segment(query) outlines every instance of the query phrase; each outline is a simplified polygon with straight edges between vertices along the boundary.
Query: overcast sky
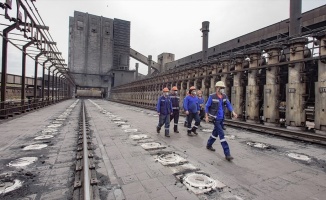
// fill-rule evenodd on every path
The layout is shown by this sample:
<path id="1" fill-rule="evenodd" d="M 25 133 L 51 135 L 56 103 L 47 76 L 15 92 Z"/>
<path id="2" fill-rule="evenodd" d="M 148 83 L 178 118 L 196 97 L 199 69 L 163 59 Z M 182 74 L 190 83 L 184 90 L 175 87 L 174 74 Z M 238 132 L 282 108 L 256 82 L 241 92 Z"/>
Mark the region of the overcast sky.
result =
<path id="1" fill-rule="evenodd" d="M 84 12 L 109 18 L 116 18 L 131 21 L 131 47 L 137 51 L 145 55 L 152 55 L 154 60 L 157 61 L 157 56 L 163 52 L 174 53 L 176 59 L 201 51 L 202 39 L 200 30 L 202 21 L 210 21 L 209 43 L 209 47 L 216 45 L 237 37 L 256 30 L 278 22 L 289 17 L 289 0 L 221 0 L 201 1 L 172 0 L 164 1 L 148 0 L 144 1 L 132 0 L 128 1 L 122 0 L 117 1 L 109 0 L 37 0 L 35 4 L 46 25 L 50 27 L 50 32 L 59 49 L 68 64 L 68 32 L 69 16 L 74 16 L 74 10 Z M 8 61 L 8 73 L 21 74 L 21 52 L 18 52 L 11 46 Z M 302 13 L 325 4 L 326 0 L 302 0 Z M 30 59 L 27 71 L 28 76 L 33 75 L 34 67 Z M 147 74 L 147 67 L 144 65 L 140 64 L 140 73 Z M 130 58 L 130 69 L 134 69 L 136 61 Z M 2 8 L 0 11 L 3 14 Z"/>

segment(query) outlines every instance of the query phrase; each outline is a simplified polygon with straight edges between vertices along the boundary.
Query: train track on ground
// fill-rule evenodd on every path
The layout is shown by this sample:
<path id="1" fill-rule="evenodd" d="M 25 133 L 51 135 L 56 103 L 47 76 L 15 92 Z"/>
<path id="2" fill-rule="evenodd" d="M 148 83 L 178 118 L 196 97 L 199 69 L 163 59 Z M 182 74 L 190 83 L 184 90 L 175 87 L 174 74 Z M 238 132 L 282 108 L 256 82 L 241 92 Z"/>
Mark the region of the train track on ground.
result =
<path id="1" fill-rule="evenodd" d="M 318 144 L 326 146 L 326 135 L 319 134 L 305 131 L 290 130 L 285 128 L 279 127 L 272 127 L 260 124 L 255 124 L 242 121 L 239 121 L 226 119 L 224 124 L 234 127 L 253 131 L 265 134 L 273 135 L 286 138 Z M 142 108 L 151 110 L 155 110 L 156 109 L 151 106 L 141 105 L 132 104 L 125 102 L 120 102 L 112 100 L 110 100 L 110 101 L 123 104 Z M 183 115 L 185 114 L 181 113 L 179 114 L 185 116 Z"/>
<path id="2" fill-rule="evenodd" d="M 96 200 L 100 199 L 98 186 L 97 185 L 98 181 L 96 175 L 95 165 L 93 160 L 91 132 L 89 128 L 89 125 L 87 120 L 85 103 L 83 99 L 81 102 L 81 110 L 79 118 L 79 125 L 78 123 L 79 128 L 78 132 L 76 162 L 76 169 L 74 185 L 73 200 Z"/>
<path id="3" fill-rule="evenodd" d="M 326 135 L 319 134 L 311 132 L 295 130 L 290 130 L 285 128 L 277 127 L 272 127 L 260 124 L 255 124 L 242 121 L 230 120 L 226 119 L 224 124 L 234 127 L 253 131 L 261 133 L 269 134 L 292 139 L 309 142 L 317 144 L 325 145 L 326 147 Z"/>

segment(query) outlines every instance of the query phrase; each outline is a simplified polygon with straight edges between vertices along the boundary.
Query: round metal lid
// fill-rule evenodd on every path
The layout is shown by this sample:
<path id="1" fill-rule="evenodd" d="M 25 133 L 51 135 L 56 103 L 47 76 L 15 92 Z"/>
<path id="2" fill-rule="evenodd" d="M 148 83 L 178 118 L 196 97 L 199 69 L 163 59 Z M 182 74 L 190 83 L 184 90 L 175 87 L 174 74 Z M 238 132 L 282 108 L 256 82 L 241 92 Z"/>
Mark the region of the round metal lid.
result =
<path id="1" fill-rule="evenodd" d="M 30 145 L 23 148 L 23 150 L 35 150 L 44 148 L 48 146 L 47 144 L 32 144 L 34 145 Z"/>
<path id="2" fill-rule="evenodd" d="M 200 189 L 212 189 L 216 187 L 216 181 L 207 176 L 203 174 L 192 173 L 187 175 L 183 178 L 185 184 L 187 184 L 193 187 Z"/>

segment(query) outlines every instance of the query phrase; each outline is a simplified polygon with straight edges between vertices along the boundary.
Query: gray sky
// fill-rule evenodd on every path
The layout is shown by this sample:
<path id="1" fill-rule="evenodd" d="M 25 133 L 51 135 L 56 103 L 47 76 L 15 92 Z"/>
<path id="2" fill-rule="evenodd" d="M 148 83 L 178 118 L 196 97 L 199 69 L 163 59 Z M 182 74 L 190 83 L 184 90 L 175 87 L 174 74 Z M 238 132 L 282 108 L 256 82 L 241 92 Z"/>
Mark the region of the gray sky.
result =
<path id="1" fill-rule="evenodd" d="M 210 21 L 209 43 L 209 47 L 216 45 L 237 37 L 256 30 L 278 22 L 289 17 L 289 0 L 220 0 L 202 1 L 170 0 L 166 1 L 148 0 L 144 1 L 132 0 L 128 1 L 122 0 L 119 1 L 109 0 L 37 0 L 35 4 L 46 25 L 50 27 L 50 32 L 59 49 L 68 64 L 68 32 L 69 16 L 73 16 L 74 10 L 84 12 L 109 18 L 116 18 L 131 21 L 131 47 L 137 51 L 145 55 L 152 55 L 154 60 L 157 61 L 157 56 L 163 52 L 174 53 L 176 59 L 201 51 L 202 39 L 200 30 L 202 21 Z M 8 61 L 8 73 L 21 74 L 21 53 L 11 46 Z M 320 6 L 326 4 L 326 0 L 302 0 L 302 12 L 307 11 Z M 33 75 L 33 71 L 34 65 L 30 58 L 28 61 L 27 76 Z M 148 68 L 144 65 L 140 64 L 140 73 L 146 74 Z M 130 58 L 130 69 L 134 69 L 136 61 Z"/>

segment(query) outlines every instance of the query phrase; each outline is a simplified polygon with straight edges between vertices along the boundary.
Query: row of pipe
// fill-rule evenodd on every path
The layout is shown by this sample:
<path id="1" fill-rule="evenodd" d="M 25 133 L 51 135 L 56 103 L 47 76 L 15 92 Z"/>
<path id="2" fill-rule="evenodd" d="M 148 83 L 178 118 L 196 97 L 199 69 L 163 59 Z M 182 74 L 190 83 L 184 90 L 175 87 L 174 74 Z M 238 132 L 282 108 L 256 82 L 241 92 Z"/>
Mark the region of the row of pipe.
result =
<path id="1" fill-rule="evenodd" d="M 279 44 L 272 44 L 259 49 L 251 49 L 242 53 L 226 55 L 217 59 L 203 63 L 197 66 L 186 66 L 182 68 L 168 71 L 148 78 L 112 88 L 110 96 L 111 100 L 123 103 L 151 108 L 155 108 L 158 98 L 162 93 L 162 89 L 167 86 L 170 90 L 174 85 L 178 87 L 181 100 L 185 97 L 190 87 L 193 86 L 203 91 L 203 95 L 207 99 L 209 95 L 215 91 L 215 82 L 220 80 L 226 82 L 226 88 L 225 92 L 230 99 L 235 112 L 239 114 L 239 120 L 247 121 L 249 123 L 263 123 L 267 126 L 285 126 L 290 129 L 306 129 L 306 122 L 310 121 L 314 122 L 314 129 L 319 133 L 326 133 L 326 35 L 326 31 L 322 31 L 313 35 L 313 40 L 309 42 L 308 37 L 300 37 L 291 39 L 285 43 Z M 314 50 L 318 49 L 319 55 L 314 57 L 307 45 L 312 42 L 320 44 Z M 313 110 L 309 113 L 307 110 Z"/>

